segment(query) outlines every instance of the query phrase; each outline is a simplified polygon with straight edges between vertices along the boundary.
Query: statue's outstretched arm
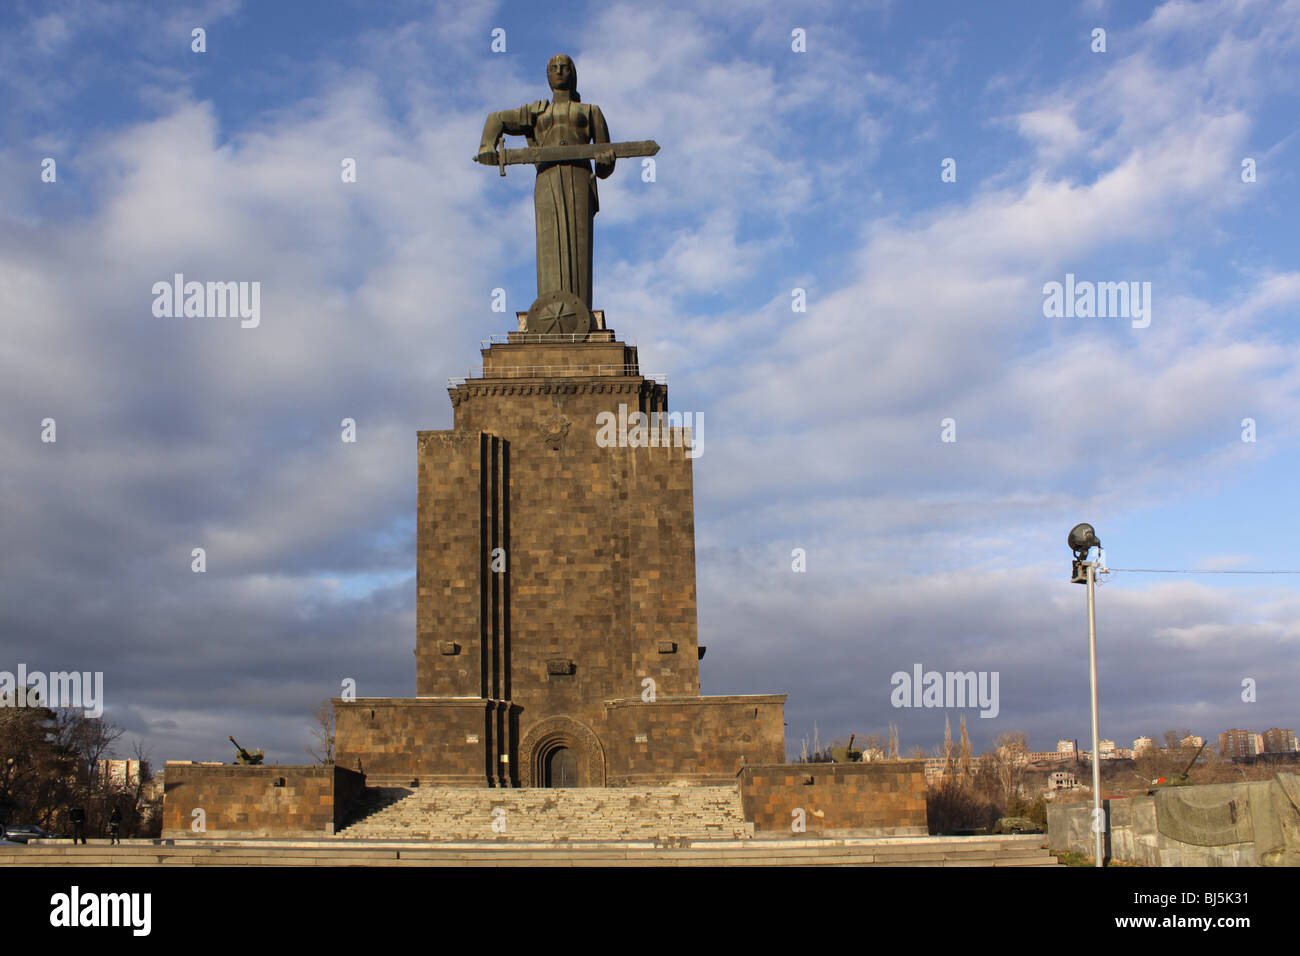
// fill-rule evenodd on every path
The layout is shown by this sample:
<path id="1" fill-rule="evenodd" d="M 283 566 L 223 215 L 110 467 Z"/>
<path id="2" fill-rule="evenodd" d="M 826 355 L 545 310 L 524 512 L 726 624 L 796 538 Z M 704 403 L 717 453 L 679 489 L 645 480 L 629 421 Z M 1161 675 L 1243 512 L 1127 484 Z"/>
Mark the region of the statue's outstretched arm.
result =
<path id="1" fill-rule="evenodd" d="M 591 109 L 592 117 L 592 134 L 594 143 L 606 144 L 611 142 L 606 120 L 598 106 L 592 105 Z M 611 158 L 610 162 L 604 163 L 597 161 L 595 165 L 595 175 L 601 179 L 608 178 L 615 170 L 615 161 Z"/>
<path id="2" fill-rule="evenodd" d="M 497 142 L 503 134 L 527 136 L 530 145 L 534 145 L 533 132 L 536 115 L 544 110 L 547 105 L 543 100 L 514 109 L 490 113 L 486 119 L 480 144 L 480 153 L 494 151 Z"/>

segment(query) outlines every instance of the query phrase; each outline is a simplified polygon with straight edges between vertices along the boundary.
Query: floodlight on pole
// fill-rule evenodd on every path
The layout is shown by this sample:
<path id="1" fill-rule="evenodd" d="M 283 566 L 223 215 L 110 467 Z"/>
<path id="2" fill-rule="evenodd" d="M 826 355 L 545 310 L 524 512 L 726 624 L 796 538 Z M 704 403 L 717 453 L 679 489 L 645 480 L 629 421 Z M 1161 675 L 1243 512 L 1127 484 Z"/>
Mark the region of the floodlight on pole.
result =
<path id="1" fill-rule="evenodd" d="M 1100 551 L 1102 547 L 1093 527 L 1086 523 L 1080 523 L 1071 530 L 1067 542 L 1074 555 L 1071 582 L 1087 585 L 1090 670 L 1092 748 L 1091 756 L 1093 789 L 1093 808 L 1090 827 L 1094 835 L 1094 849 L 1095 867 L 1104 866 L 1104 834 L 1106 823 L 1102 805 L 1100 774 L 1097 668 L 1095 616 L 1095 582 L 1096 562 L 1087 560 L 1089 553 L 1094 546 Z"/>

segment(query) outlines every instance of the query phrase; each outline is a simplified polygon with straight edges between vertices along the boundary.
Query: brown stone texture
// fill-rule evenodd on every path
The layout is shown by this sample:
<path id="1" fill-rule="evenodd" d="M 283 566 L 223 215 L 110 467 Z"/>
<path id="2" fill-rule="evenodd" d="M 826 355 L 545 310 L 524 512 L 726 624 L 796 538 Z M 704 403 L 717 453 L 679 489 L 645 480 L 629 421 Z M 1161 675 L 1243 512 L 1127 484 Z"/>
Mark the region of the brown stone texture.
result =
<path id="1" fill-rule="evenodd" d="M 495 706 L 482 699 L 364 698 L 353 701 L 335 700 L 335 759 L 337 766 L 364 773 L 370 786 L 409 786 L 413 781 L 432 786 L 481 786 L 488 772 L 483 742 L 488 736 Z"/>
<path id="2" fill-rule="evenodd" d="M 695 577 L 692 466 L 689 432 L 672 419 L 643 447 L 598 442 L 602 412 L 623 423 L 635 415 L 667 412 L 667 385 L 640 374 L 636 350 L 602 330 L 584 342 L 544 342 L 521 332 L 483 350 L 483 374 L 452 385 L 454 429 L 418 433 L 416 698 L 337 703 L 336 760 L 344 767 L 362 766 L 372 778 L 411 777 L 445 786 L 528 786 L 541 784 L 544 760 L 558 746 L 574 751 L 581 786 L 627 785 L 668 780 L 732 779 L 742 760 L 769 762 L 784 759 L 783 696 L 700 698 Z"/>
<path id="3" fill-rule="evenodd" d="M 737 772 L 747 763 L 768 764 L 784 760 L 784 695 L 759 696 L 660 698 L 651 704 L 637 698 L 608 702 L 605 743 L 610 765 L 608 786 L 639 786 L 680 783 L 715 784 L 734 783 Z"/>
<path id="4" fill-rule="evenodd" d="M 360 794 L 366 782 L 361 775 L 335 766 L 256 766 L 167 763 L 164 777 L 163 838 L 222 838 L 272 836 L 319 836 L 335 833 L 351 800 Z M 192 829 L 195 809 L 204 810 L 206 830 L 200 832 Z"/>
<path id="5" fill-rule="evenodd" d="M 928 833 L 924 760 L 886 760 L 867 763 L 789 764 L 744 767 L 739 776 L 745 820 L 753 824 L 756 834 L 799 836 L 792 829 L 795 809 L 803 809 L 807 835 L 835 836 L 850 835 L 924 835 Z"/>
<path id="6" fill-rule="evenodd" d="M 642 679 L 653 677 L 659 696 L 698 694 L 692 471 L 679 430 L 676 447 L 599 447 L 597 419 L 601 412 L 663 411 L 667 387 L 634 373 L 636 351 L 620 343 L 494 345 L 484 353 L 484 377 L 453 388 L 455 431 L 421 433 L 419 475 L 420 510 L 417 567 L 417 695 L 504 697 L 520 708 L 525 726 L 533 713 L 566 713 L 586 722 L 599 722 L 605 699 L 642 694 Z M 572 675 L 548 675 L 547 660 L 572 660 Z M 457 642 L 464 650 L 453 658 L 440 653 L 437 640 Z M 504 549 L 505 572 L 490 569 L 494 548 Z M 675 653 L 659 654 L 661 639 L 677 644 Z"/>

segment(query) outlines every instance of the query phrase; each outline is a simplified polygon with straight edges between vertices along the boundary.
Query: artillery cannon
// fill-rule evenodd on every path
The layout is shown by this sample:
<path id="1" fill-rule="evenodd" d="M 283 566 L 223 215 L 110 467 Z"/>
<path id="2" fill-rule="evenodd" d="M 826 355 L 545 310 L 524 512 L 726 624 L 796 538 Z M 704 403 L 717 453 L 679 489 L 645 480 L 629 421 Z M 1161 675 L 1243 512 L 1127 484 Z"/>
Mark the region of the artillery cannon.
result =
<path id="1" fill-rule="evenodd" d="M 232 736 L 227 737 L 238 750 L 238 763 L 244 765 L 253 766 L 262 765 L 264 758 L 264 751 L 258 750 L 251 753 L 243 748 Z"/>
<path id="2" fill-rule="evenodd" d="M 848 745 L 844 747 L 836 747 L 832 748 L 832 761 L 838 763 L 844 763 L 861 762 L 863 759 L 863 752 L 859 749 L 854 749 L 854 741 L 857 734 L 851 734 Z"/>
<path id="3" fill-rule="evenodd" d="M 1191 769 L 1205 748 L 1207 743 L 1203 742 L 1185 768 L 1182 773 L 1171 779 L 1163 776 L 1152 781 L 1153 788 L 1163 788 L 1188 785 L 1191 783 L 1189 775 Z M 1154 789 L 1149 792 L 1154 794 Z"/>

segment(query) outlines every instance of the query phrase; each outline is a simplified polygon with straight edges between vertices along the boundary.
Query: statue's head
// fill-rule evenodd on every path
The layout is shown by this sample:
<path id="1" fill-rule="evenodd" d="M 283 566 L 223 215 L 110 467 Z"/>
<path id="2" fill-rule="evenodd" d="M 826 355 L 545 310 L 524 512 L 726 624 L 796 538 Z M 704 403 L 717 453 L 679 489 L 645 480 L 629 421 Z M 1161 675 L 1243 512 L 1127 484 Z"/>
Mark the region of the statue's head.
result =
<path id="1" fill-rule="evenodd" d="M 565 90 L 572 94 L 577 93 L 576 68 L 570 56 L 558 54 L 549 59 L 547 71 L 549 87 L 553 90 Z"/>

